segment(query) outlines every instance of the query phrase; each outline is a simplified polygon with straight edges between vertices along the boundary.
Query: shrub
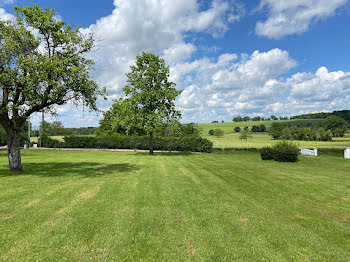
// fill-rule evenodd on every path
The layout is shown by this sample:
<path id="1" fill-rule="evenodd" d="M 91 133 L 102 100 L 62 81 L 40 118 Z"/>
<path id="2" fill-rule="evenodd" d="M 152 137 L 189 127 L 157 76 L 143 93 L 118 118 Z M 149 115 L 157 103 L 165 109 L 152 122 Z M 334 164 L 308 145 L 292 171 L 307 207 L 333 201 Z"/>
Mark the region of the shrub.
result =
<path id="1" fill-rule="evenodd" d="M 300 152 L 299 149 L 297 145 L 291 142 L 283 141 L 276 143 L 272 148 L 273 154 L 273 158 L 275 161 L 284 162 L 295 162 L 299 159 L 298 158 Z"/>
<path id="2" fill-rule="evenodd" d="M 235 127 L 234 129 L 234 133 L 235 132 L 237 133 L 241 131 L 241 128 L 239 127 Z"/>
<path id="3" fill-rule="evenodd" d="M 210 135 L 214 135 L 214 130 L 212 129 L 210 130 L 209 130 L 208 134 Z"/>
<path id="4" fill-rule="evenodd" d="M 99 137 L 89 136 L 68 136 L 64 138 L 65 142 L 60 146 L 67 148 L 90 148 L 113 149 L 138 149 L 145 150 L 149 149 L 149 136 L 135 136 L 113 135 L 108 136 Z M 191 136 L 175 137 L 154 137 L 154 150 L 190 151 L 195 152 L 205 152 L 209 153 L 212 152 L 213 143 L 207 139 L 198 136 L 192 135 Z"/>
<path id="5" fill-rule="evenodd" d="M 260 153 L 262 161 L 263 160 L 272 160 L 274 156 L 273 155 L 273 149 L 270 147 L 264 147 L 260 149 Z"/>

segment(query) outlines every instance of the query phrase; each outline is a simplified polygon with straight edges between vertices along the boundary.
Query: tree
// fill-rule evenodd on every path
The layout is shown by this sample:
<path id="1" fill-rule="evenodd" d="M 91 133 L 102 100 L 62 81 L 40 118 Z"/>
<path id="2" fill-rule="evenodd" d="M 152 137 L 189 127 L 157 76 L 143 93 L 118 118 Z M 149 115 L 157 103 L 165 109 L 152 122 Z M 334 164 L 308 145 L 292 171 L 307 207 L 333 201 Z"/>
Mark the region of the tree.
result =
<path id="1" fill-rule="evenodd" d="M 260 124 L 258 128 L 259 132 L 266 132 L 266 126 L 264 124 Z"/>
<path id="2" fill-rule="evenodd" d="M 122 89 L 125 93 L 126 97 L 123 102 L 129 110 L 123 119 L 125 128 L 130 131 L 130 126 L 134 126 L 136 124 L 144 129 L 149 136 L 149 153 L 153 155 L 153 137 L 156 129 L 180 118 L 180 112 L 175 110 L 175 106 L 174 102 L 176 98 L 182 91 L 176 90 L 175 83 L 169 81 L 169 67 L 165 66 L 164 60 L 151 53 L 142 52 L 142 55 L 138 55 L 136 58 L 136 65 L 131 67 L 131 72 L 126 74 L 128 84 Z"/>
<path id="3" fill-rule="evenodd" d="M 219 138 L 223 136 L 224 135 L 224 131 L 221 129 L 215 129 L 214 131 L 214 135 L 218 137 Z"/>
<path id="4" fill-rule="evenodd" d="M 241 128 L 239 127 L 235 127 L 234 130 L 234 132 L 238 132 L 237 133 L 241 131 Z"/>
<path id="5" fill-rule="evenodd" d="M 243 121 L 251 121 L 251 118 L 249 116 L 245 116 L 244 118 L 243 116 Z"/>
<path id="6" fill-rule="evenodd" d="M 214 130 L 212 129 L 210 130 L 209 130 L 208 134 L 210 135 L 214 135 Z"/>
<path id="7" fill-rule="evenodd" d="M 278 139 L 282 136 L 283 132 L 282 132 L 285 127 L 283 124 L 276 122 L 274 122 L 274 124 L 273 122 L 269 131 L 269 133 L 273 138 L 274 139 Z"/>
<path id="8" fill-rule="evenodd" d="M 243 129 L 242 131 L 241 129 L 240 136 L 239 138 L 241 139 L 245 139 L 247 142 L 248 138 L 251 138 L 252 136 L 250 131 L 248 130 L 250 129 Z"/>
<path id="9" fill-rule="evenodd" d="M 332 133 L 334 137 L 339 136 L 339 137 L 343 137 L 346 132 L 348 127 L 348 123 L 342 118 L 337 116 L 330 116 L 328 117 L 327 117 L 323 124 L 326 130 L 330 130 Z"/>
<path id="10" fill-rule="evenodd" d="M 243 120 L 244 119 L 240 116 L 235 117 L 233 118 L 233 122 L 242 122 Z"/>
<path id="11" fill-rule="evenodd" d="M 277 117 L 273 115 L 272 114 L 270 118 L 273 120 L 278 120 L 278 117 Z"/>
<path id="12" fill-rule="evenodd" d="M 76 28 L 54 18 L 54 11 L 46 8 L 41 9 L 35 3 L 32 7 L 15 7 L 16 22 L 6 21 L 0 21 L 0 122 L 8 136 L 8 158 L 10 171 L 22 171 L 20 148 L 20 131 L 27 119 L 32 113 L 41 111 L 44 109 L 52 111 L 54 105 L 62 105 L 70 101 L 77 103 L 82 102 L 93 110 L 97 110 L 96 103 L 97 96 L 104 93 L 99 90 L 97 83 L 90 79 L 89 74 L 93 61 L 86 58 L 85 54 L 93 49 L 93 39 L 91 35 L 85 35 Z"/>

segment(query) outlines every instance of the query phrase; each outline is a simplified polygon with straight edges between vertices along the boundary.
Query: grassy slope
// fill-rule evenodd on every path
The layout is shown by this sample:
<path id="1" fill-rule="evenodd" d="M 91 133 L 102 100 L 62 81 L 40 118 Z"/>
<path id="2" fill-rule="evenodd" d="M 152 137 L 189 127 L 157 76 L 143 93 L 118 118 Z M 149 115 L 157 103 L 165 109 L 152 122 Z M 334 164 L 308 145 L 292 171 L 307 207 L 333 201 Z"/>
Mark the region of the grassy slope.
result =
<path id="1" fill-rule="evenodd" d="M 238 260 L 243 261 L 348 261 L 350 257 L 350 190 L 349 161 L 338 157 L 327 156 L 317 157 L 303 157 L 298 163 L 279 163 L 271 161 L 261 161 L 258 154 L 252 153 L 222 154 L 158 154 L 152 157 L 142 153 L 58 151 L 23 151 L 25 174 L 10 176 L 7 171 L 6 152 L 0 152 L 0 261 L 181 261 L 185 260 L 202 261 Z"/>
<path id="2" fill-rule="evenodd" d="M 234 133 L 234 127 L 238 126 L 242 128 L 247 125 L 250 129 L 254 125 L 265 124 L 269 128 L 273 121 L 252 121 L 248 122 L 231 122 L 221 123 L 199 124 L 202 129 L 202 136 L 214 142 L 214 147 L 219 148 L 259 148 L 271 145 L 277 142 L 270 137 L 267 133 L 252 133 L 252 138 L 247 141 L 239 139 L 239 133 Z M 300 147 L 311 148 L 315 147 L 322 148 L 341 148 L 350 147 L 350 132 L 345 137 L 341 138 L 333 138 L 333 141 L 329 142 L 321 141 L 295 141 Z M 219 128 L 224 130 L 224 136 L 220 138 L 213 136 L 209 136 L 208 133 L 210 129 L 214 129 Z M 315 120 L 279 120 L 275 122 L 296 122 L 304 121 L 309 122 Z"/>

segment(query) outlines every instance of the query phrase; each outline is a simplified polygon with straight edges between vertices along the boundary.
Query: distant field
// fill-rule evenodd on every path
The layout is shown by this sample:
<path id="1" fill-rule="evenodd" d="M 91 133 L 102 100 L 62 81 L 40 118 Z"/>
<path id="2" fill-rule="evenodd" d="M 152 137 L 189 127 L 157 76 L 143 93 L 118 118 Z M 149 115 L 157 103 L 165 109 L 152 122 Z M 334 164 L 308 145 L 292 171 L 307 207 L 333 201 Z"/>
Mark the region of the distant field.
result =
<path id="1" fill-rule="evenodd" d="M 223 138 L 218 138 L 214 136 L 204 135 L 202 136 L 214 142 L 214 148 L 259 148 L 272 145 L 280 140 L 274 140 L 266 133 L 252 133 L 252 138 L 248 139 L 248 141 L 239 139 L 239 133 L 232 133 L 228 134 L 224 134 Z M 350 147 L 350 134 L 348 134 L 342 138 L 333 138 L 333 141 L 330 142 L 326 141 L 293 141 L 301 147 L 310 148 L 315 148 L 313 147 L 322 148 L 343 148 Z"/>
<path id="2" fill-rule="evenodd" d="M 229 154 L 157 154 L 150 156 L 146 153 L 130 152 L 35 150 L 23 150 L 23 174 L 9 175 L 6 151 L 0 153 L 0 261 L 192 261 L 350 261 L 350 201 L 349 192 L 350 184 L 349 167 L 350 161 L 340 157 L 323 155 L 319 157 L 302 156 L 297 163 L 280 163 L 273 161 L 261 161 L 259 153 L 241 152 Z"/>
<path id="3" fill-rule="evenodd" d="M 202 127 L 202 136 L 214 142 L 214 148 L 259 148 L 272 145 L 277 142 L 267 133 L 252 133 L 252 137 L 247 141 L 239 139 L 240 134 L 233 131 L 234 127 L 238 126 L 242 128 L 247 125 L 250 129 L 254 125 L 258 125 L 263 124 L 269 128 L 273 122 L 290 123 L 298 124 L 313 123 L 320 120 L 301 120 L 295 119 L 297 120 L 258 121 L 240 122 L 233 122 L 204 124 L 200 124 L 200 127 Z M 333 138 L 333 141 L 329 142 L 325 141 L 295 141 L 300 147 L 313 148 L 313 147 L 322 148 L 343 148 L 350 147 L 350 134 L 348 134 L 342 138 Z M 209 129 L 215 129 L 220 127 L 224 132 L 224 136 L 220 138 L 213 136 L 208 135 Z"/>
<path id="4" fill-rule="evenodd" d="M 50 138 L 55 139 L 61 142 L 64 142 L 64 136 L 50 136 Z M 38 143 L 38 137 L 31 137 L 31 142 L 34 143 Z"/>
<path id="5" fill-rule="evenodd" d="M 250 128 L 255 125 L 257 126 L 261 124 L 263 124 L 269 129 L 271 126 L 273 122 L 277 122 L 287 124 L 295 125 L 299 125 L 303 126 L 316 124 L 318 122 L 324 120 L 322 119 L 293 119 L 291 120 L 287 120 L 265 121 L 258 121 L 236 122 L 214 123 L 203 124 L 199 124 L 199 125 L 202 129 L 202 134 L 204 135 L 208 134 L 209 130 L 218 128 L 222 129 L 225 133 L 232 133 L 234 132 L 234 128 L 238 126 L 238 127 L 243 128 L 247 126 Z"/>

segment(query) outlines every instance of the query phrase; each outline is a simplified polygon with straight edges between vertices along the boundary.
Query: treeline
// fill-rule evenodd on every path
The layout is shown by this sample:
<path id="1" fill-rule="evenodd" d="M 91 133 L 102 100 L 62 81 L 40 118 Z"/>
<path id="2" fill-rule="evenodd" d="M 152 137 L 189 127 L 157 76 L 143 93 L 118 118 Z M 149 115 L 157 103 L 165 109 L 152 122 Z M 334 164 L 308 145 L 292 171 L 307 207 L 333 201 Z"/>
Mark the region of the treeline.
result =
<path id="1" fill-rule="evenodd" d="M 290 119 L 286 116 L 282 116 L 276 117 L 278 116 L 270 115 L 272 116 L 263 118 L 265 117 L 256 116 L 251 118 L 252 117 L 246 116 L 238 116 L 233 118 L 232 121 L 235 122 L 239 122 L 256 121 L 260 121 L 277 120 L 286 120 Z"/>
<path id="2" fill-rule="evenodd" d="M 343 110 L 339 111 L 334 111 L 331 113 L 327 112 L 323 112 L 317 113 L 308 114 L 293 116 L 289 119 L 313 119 L 326 118 L 333 115 L 333 116 L 337 116 L 342 118 L 347 121 L 350 121 L 350 110 Z"/>
<path id="3" fill-rule="evenodd" d="M 97 127 L 90 127 L 70 128 L 65 128 L 62 123 L 61 121 L 56 121 L 50 122 L 44 121 L 44 131 L 43 133 L 48 136 L 60 136 L 81 135 L 94 135 L 97 129 Z M 40 136 L 40 134 L 42 127 L 42 122 L 40 122 L 40 124 L 38 128 L 32 130 L 31 133 L 32 136 Z"/>
<path id="4" fill-rule="evenodd" d="M 316 141 L 331 141 L 333 137 L 343 137 L 348 129 L 349 125 L 343 118 L 335 116 L 329 116 L 323 121 L 318 122 L 318 124 L 312 127 L 306 127 L 288 126 L 282 123 L 278 122 L 273 123 L 268 133 L 275 139 L 293 140 Z"/>

